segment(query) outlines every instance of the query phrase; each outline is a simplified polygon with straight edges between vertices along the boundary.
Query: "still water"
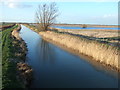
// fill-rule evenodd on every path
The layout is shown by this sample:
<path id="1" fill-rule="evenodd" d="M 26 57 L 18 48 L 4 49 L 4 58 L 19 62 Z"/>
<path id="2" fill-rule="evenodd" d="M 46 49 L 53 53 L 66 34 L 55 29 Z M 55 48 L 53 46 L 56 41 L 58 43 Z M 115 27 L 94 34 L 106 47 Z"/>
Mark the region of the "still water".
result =
<path id="1" fill-rule="evenodd" d="M 91 64 L 85 60 L 85 59 L 68 52 L 42 39 L 41 36 L 34 32 L 28 28 L 22 25 L 21 32 L 20 30 L 20 35 L 26 43 L 27 45 L 28 51 L 26 61 L 33 69 L 33 76 L 34 78 L 31 84 L 31 87 L 36 88 L 98 88 L 113 88 L 118 87 L 118 77 L 111 74 L 105 72 L 104 70 L 96 68 Z"/>
<path id="2" fill-rule="evenodd" d="M 116 27 L 88 27 L 84 28 L 80 27 L 75 27 L 63 26 L 53 26 L 51 27 L 62 29 L 105 29 L 109 30 L 107 29 L 112 30 L 120 30 L 120 28 Z"/>

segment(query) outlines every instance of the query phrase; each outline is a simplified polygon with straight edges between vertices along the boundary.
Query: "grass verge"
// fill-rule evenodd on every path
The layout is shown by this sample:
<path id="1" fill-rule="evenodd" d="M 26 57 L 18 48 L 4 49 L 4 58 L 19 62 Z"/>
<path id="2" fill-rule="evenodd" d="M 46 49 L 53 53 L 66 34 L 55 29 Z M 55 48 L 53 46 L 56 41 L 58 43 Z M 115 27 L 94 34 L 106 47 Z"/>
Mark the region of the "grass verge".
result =
<path id="1" fill-rule="evenodd" d="M 15 60 L 18 58 L 15 56 L 15 53 L 19 51 L 16 50 L 20 50 L 15 48 L 17 47 L 18 49 L 18 46 L 17 45 L 13 45 L 13 41 L 15 41 L 14 37 L 13 39 L 11 35 L 12 30 L 18 27 L 17 25 L 16 25 L 12 27 L 4 30 L 3 32 L 2 30 L 2 44 L 1 42 L 2 46 L 2 88 L 20 88 L 25 86 L 20 82 L 20 80 L 18 78 L 17 68 Z"/>

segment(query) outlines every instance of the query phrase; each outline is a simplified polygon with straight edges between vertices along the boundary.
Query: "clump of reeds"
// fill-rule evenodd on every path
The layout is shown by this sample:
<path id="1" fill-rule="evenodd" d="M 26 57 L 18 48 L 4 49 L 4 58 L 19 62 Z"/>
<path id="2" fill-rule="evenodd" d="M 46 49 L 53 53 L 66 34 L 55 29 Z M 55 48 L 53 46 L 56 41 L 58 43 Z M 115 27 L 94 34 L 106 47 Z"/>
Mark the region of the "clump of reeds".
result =
<path id="1" fill-rule="evenodd" d="M 79 53 L 82 53 L 89 56 L 92 56 L 94 59 L 95 60 L 101 63 L 104 63 L 105 64 L 113 67 L 120 70 L 119 66 L 120 64 L 118 61 L 118 56 L 120 55 L 119 51 L 120 52 L 118 47 L 111 46 L 104 43 L 101 43 L 93 40 L 89 40 L 85 38 L 74 36 L 66 34 L 62 34 L 53 32 L 52 31 L 49 31 L 45 32 L 40 32 L 40 36 L 41 35 L 46 38 L 50 39 L 56 42 L 68 47 L 69 48 L 79 51 Z"/>

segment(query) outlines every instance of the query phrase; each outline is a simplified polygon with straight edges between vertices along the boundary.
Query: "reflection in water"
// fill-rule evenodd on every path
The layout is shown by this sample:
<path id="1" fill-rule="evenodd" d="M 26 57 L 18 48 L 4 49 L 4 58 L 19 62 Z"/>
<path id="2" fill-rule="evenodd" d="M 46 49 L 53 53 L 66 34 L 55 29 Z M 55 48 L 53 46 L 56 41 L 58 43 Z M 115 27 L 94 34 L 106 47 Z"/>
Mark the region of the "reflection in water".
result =
<path id="1" fill-rule="evenodd" d="M 114 78 L 118 78 L 118 74 L 117 70 L 112 69 L 112 67 L 108 67 L 107 65 L 100 64 L 100 63 L 93 60 L 90 60 L 89 57 L 86 61 L 90 63 L 91 65 L 92 66 L 93 66 L 96 71 L 105 73 L 105 74 L 109 75 Z"/>
<path id="2" fill-rule="evenodd" d="M 40 46 L 40 56 L 39 54 L 41 61 L 42 59 L 43 63 L 48 63 L 46 62 L 54 63 L 55 60 L 53 55 L 55 55 L 54 50 L 54 48 L 53 50 L 51 46 L 50 48 L 50 44 L 46 41 L 42 39 L 41 40 L 39 48 Z"/>
<path id="3" fill-rule="evenodd" d="M 94 68 L 96 71 L 106 73 L 108 75 L 109 75 L 114 78 L 118 78 L 118 74 L 120 74 L 115 70 L 111 68 L 113 67 L 109 67 L 105 65 L 98 63 L 100 62 L 96 62 L 96 60 L 95 60 L 91 57 L 85 55 L 81 53 L 80 55 L 78 51 L 76 51 L 72 50 L 63 46 L 58 44 L 59 43 L 54 43 L 55 44 L 64 50 L 76 56 L 80 56 L 78 57 L 83 58 L 84 61 L 88 62 L 88 64 L 90 64 L 93 68 L 94 66 Z M 54 42 L 50 42 L 52 43 Z M 48 40 L 48 42 L 49 42 L 49 41 Z M 119 77 L 120 79 L 120 76 Z"/>
<path id="4" fill-rule="evenodd" d="M 51 26 L 55 28 L 66 29 L 103 29 L 116 30 L 120 30 L 120 28 L 116 27 L 88 27 L 84 28 L 80 27 L 76 27 L 64 26 Z"/>
<path id="5" fill-rule="evenodd" d="M 40 36 L 40 35 L 32 31 L 24 26 L 22 26 L 22 28 L 20 32 L 22 37 L 25 41 L 27 43 L 28 51 L 27 55 L 29 59 L 25 61 L 33 68 L 33 78 L 34 78 L 32 82 L 31 87 L 36 88 L 92 88 L 114 88 L 118 87 L 118 80 L 110 75 L 102 72 L 105 72 L 100 67 L 96 67 L 97 64 L 90 62 L 85 58 L 77 57 L 79 56 L 74 56 L 74 53 L 69 53 L 69 49 L 68 52 L 66 49 L 64 50 L 58 47 L 58 45 L 50 44 L 52 43 L 47 42 L 47 40 L 43 40 Z M 89 62 L 85 62 L 85 60 L 87 61 Z M 96 69 L 99 68 L 101 69 Z"/>

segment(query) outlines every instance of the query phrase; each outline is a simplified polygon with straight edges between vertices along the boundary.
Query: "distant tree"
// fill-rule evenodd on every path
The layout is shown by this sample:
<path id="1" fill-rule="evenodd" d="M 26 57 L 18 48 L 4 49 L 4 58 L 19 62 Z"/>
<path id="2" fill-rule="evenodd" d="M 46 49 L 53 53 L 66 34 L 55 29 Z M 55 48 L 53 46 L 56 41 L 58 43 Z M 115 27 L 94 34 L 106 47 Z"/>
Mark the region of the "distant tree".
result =
<path id="1" fill-rule="evenodd" d="M 56 18 L 58 15 L 58 9 L 56 5 L 56 3 L 52 2 L 54 3 L 46 4 L 39 5 L 38 9 L 36 13 L 36 20 L 37 26 L 39 31 L 47 31 L 49 26 L 53 25 L 55 22 Z"/>

